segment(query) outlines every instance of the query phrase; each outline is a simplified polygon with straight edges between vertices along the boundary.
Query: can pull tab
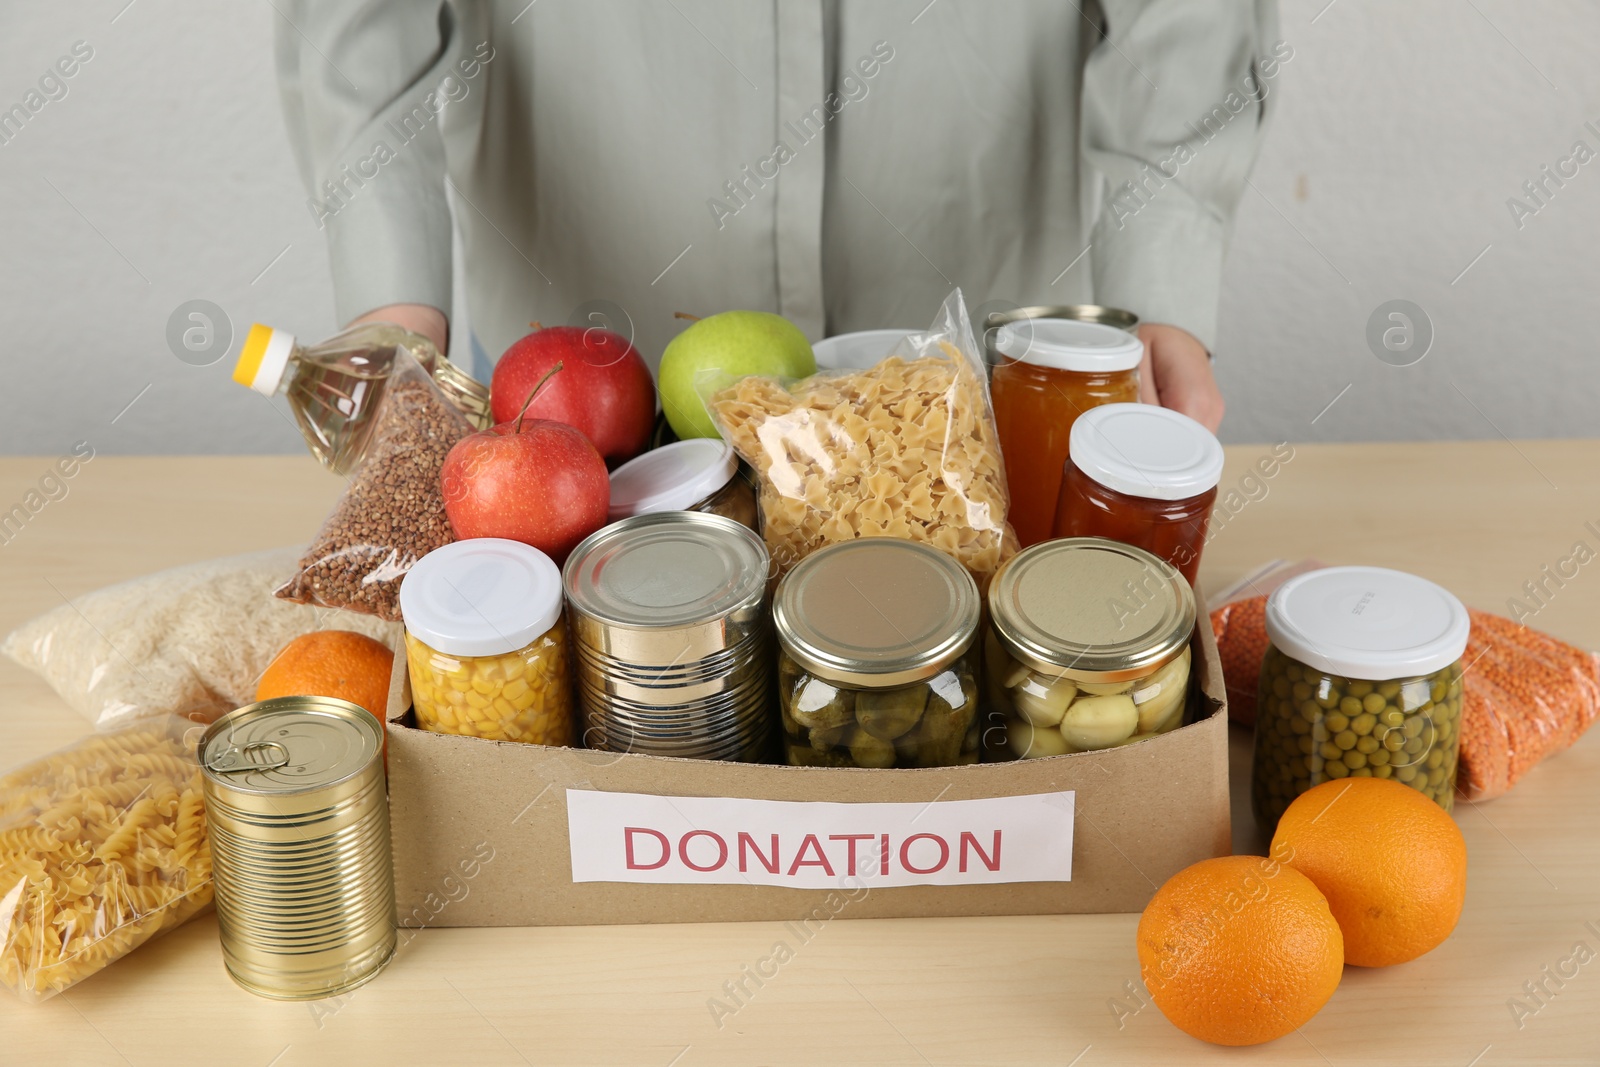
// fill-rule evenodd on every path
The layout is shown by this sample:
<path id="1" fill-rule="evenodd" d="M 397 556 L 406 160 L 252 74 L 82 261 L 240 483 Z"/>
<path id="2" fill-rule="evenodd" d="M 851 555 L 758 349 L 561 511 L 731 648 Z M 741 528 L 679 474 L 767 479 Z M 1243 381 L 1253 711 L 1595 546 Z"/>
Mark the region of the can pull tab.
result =
<path id="1" fill-rule="evenodd" d="M 218 773 L 232 773 L 248 771 L 275 770 L 290 763 L 290 754 L 285 746 L 275 741 L 257 741 L 238 747 L 230 747 L 207 753 L 207 768 Z"/>

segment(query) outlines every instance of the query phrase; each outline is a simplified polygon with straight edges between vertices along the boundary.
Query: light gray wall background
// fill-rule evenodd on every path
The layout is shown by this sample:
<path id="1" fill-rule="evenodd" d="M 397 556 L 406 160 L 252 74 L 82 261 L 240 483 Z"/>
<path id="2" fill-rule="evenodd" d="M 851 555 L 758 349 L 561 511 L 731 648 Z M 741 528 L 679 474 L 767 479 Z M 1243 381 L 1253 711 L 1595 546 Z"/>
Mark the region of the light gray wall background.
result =
<path id="1" fill-rule="evenodd" d="M 1579 436 L 1600 432 L 1593 293 L 1600 276 L 1600 159 L 1585 166 L 1518 228 L 1505 202 L 1582 140 L 1600 152 L 1600 68 L 1593 60 L 1600 10 L 1581 0 L 1406 0 L 1283 0 L 1282 35 L 1296 51 L 1274 86 L 1272 133 L 1243 200 L 1226 278 L 1216 366 L 1229 404 L 1225 441 Z M 271 65 L 271 2 L 98 0 L 71 4 L 7 4 L 0 8 L 0 110 L 18 102 L 79 39 L 95 54 L 0 152 L 0 453 L 60 454 L 82 439 L 106 453 L 295 452 L 302 447 L 285 410 L 234 385 L 228 376 L 244 330 L 258 319 L 316 339 L 335 329 L 325 254 L 285 143 Z M 1365 337 L 1372 312 L 1393 298 L 1421 306 L 1435 335 L 1422 361 L 1399 368 L 1376 359 Z M 206 367 L 180 362 L 165 341 L 169 316 L 192 298 L 221 306 L 235 331 L 226 355 Z"/>

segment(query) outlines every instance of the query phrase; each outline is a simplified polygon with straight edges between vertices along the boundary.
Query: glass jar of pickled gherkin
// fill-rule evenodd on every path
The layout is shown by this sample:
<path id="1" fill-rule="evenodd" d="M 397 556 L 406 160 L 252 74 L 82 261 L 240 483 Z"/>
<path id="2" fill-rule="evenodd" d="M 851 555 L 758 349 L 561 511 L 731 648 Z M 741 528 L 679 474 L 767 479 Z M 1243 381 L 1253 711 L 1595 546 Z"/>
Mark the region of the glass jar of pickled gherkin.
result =
<path id="1" fill-rule="evenodd" d="M 971 574 L 951 557 L 927 545 L 891 538 L 866 538 L 833 545 L 808 556 L 785 576 L 776 592 L 772 617 L 779 642 L 780 701 L 787 762 L 792 765 L 888 768 L 945 766 L 976 763 L 979 757 L 975 641 L 980 617 L 980 595 Z"/>
<path id="2" fill-rule="evenodd" d="M 984 733 L 985 754 L 990 759 L 1031 758 L 1105 749 L 1132 743 L 1180 727 L 1186 712 L 1196 608 L 1192 588 L 1171 564 L 1142 549 L 1102 538 L 1082 537 L 1047 541 L 1025 549 L 1000 568 L 989 588 L 991 628 L 985 643 L 990 710 Z"/>
<path id="3" fill-rule="evenodd" d="M 1270 835 L 1288 804 L 1306 789 L 1329 780 L 1350 777 L 1387 778 L 1414 787 L 1449 811 L 1453 806 L 1462 694 L 1462 658 L 1469 635 L 1469 615 L 1459 599 L 1430 581 L 1402 572 L 1374 567 L 1334 567 L 1302 574 L 1279 587 L 1268 599 L 1265 622 L 1270 644 L 1260 675 L 1253 767 L 1252 798 L 1256 822 Z"/>
<path id="4" fill-rule="evenodd" d="M 494 537 L 458 541 L 427 554 L 406 574 L 399 597 L 405 632 L 409 676 L 417 725 L 426 730 L 498 740 L 560 746 L 572 746 L 575 734 L 574 698 L 560 571 L 545 553 L 519 542 Z"/>

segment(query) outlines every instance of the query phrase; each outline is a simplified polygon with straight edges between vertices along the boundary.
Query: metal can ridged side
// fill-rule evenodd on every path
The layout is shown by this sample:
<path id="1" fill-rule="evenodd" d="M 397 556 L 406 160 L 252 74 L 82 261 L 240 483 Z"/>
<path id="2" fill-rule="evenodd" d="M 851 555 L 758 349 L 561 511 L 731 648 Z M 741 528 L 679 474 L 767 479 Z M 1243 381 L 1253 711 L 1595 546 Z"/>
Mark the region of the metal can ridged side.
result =
<path id="1" fill-rule="evenodd" d="M 388 810 L 380 724 L 361 707 L 331 698 L 287 697 L 248 706 L 218 720 L 201 740 L 200 752 L 213 853 L 216 908 L 225 965 L 232 979 L 249 991 L 274 999 L 297 1000 L 334 996 L 371 980 L 393 955 L 397 943 Z"/>

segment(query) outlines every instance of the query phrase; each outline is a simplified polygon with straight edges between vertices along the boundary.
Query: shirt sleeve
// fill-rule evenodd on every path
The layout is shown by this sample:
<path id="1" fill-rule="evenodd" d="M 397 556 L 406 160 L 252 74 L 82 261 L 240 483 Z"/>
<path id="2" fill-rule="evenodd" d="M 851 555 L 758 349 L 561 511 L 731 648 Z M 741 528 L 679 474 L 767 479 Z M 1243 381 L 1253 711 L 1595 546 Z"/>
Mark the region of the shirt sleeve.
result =
<path id="1" fill-rule="evenodd" d="M 445 153 L 438 120 L 447 98 L 440 84 L 449 73 L 455 36 L 450 10 L 443 0 L 279 0 L 274 5 L 276 67 L 288 136 L 309 195 L 308 208 L 326 236 L 340 324 L 387 303 L 412 303 L 433 306 L 448 315 L 451 305 L 451 221 L 445 186 Z"/>
<path id="2" fill-rule="evenodd" d="M 1215 339 L 1221 271 L 1233 217 L 1260 144 L 1267 106 L 1279 65 L 1294 54 L 1287 44 L 1276 42 L 1276 0 L 1101 0 L 1105 30 L 1084 66 L 1082 157 L 1102 181 L 1084 184 L 1095 198 L 1090 254 L 1097 302 L 1133 310 L 1143 321 L 1173 324 L 1193 333 L 1210 351 Z"/>

